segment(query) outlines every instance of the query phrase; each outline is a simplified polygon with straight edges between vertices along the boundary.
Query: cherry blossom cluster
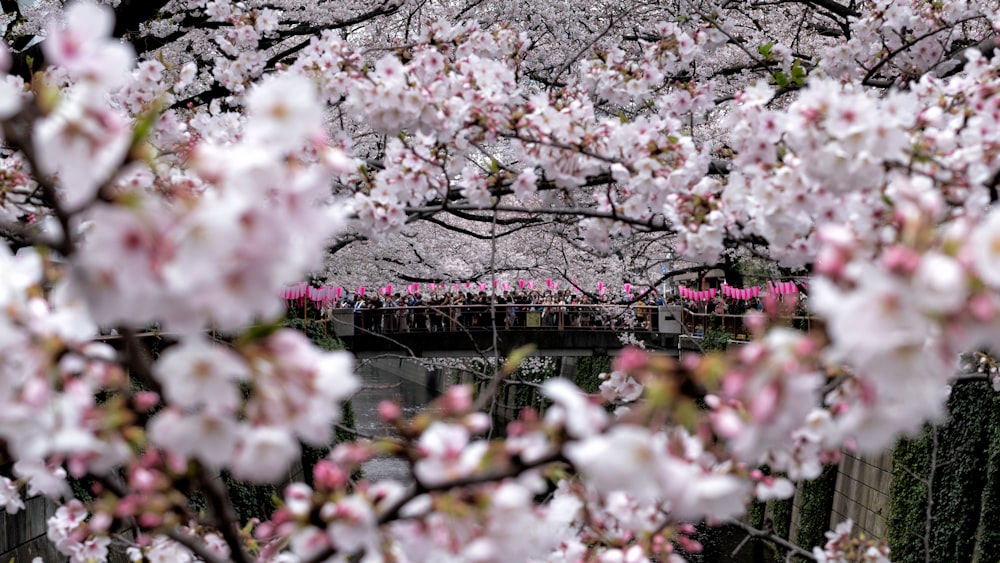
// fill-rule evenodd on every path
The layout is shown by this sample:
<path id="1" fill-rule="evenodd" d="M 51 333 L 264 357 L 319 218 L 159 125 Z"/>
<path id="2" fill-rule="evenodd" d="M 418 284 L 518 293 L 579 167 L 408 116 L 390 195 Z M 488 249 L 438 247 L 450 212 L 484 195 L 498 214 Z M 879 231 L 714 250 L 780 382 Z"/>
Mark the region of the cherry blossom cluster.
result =
<path id="1" fill-rule="evenodd" d="M 812 550 L 816 561 L 820 563 L 890 563 L 889 551 L 885 543 L 857 538 L 853 538 L 849 535 L 854 524 L 850 519 L 838 525 L 833 531 L 826 532 L 827 542 L 822 548 L 816 547 Z"/>
<path id="2" fill-rule="evenodd" d="M 43 32 L 44 68 L 8 76 L 22 53 L 0 48 L 0 117 L 6 146 L 0 164 L 0 234 L 23 248 L 15 254 L 0 244 L 0 437 L 15 460 L 12 477 L 0 477 L 0 506 L 12 513 L 24 507 L 23 495 L 44 494 L 62 504 L 49 522 L 49 539 L 72 561 L 105 561 L 118 531 L 133 526 L 132 560 L 279 561 L 365 560 L 672 561 L 697 550 L 690 521 L 739 519 L 749 499 L 788 498 L 795 480 L 813 478 L 844 449 L 872 453 L 940 418 L 961 351 L 994 348 L 1000 315 L 1000 215 L 995 211 L 1000 139 L 1000 61 L 978 43 L 1000 20 L 975 2 L 827 4 L 823 17 L 842 23 L 842 37 L 799 41 L 797 32 L 765 33 L 766 9 L 731 10 L 707 0 L 686 2 L 683 15 L 647 6 L 651 19 L 627 19 L 618 3 L 596 3 L 583 19 L 609 25 L 603 32 L 573 19 L 579 5 L 547 3 L 535 13 L 509 3 L 345 2 L 328 14 L 288 1 L 176 0 L 140 28 L 150 43 L 119 41 L 110 8 L 76 2 L 63 13 L 41 1 L 10 24 L 19 32 Z M 390 403 L 379 410 L 399 436 L 342 443 L 314 467 L 311 484 L 289 483 L 271 519 L 238 529 L 216 477 L 221 470 L 251 482 L 279 482 L 304 445 L 328 445 L 341 406 L 360 386 L 348 355 L 318 350 L 303 335 L 271 325 L 284 311 L 278 291 L 320 267 L 332 238 L 345 233 L 376 238 L 397 234 L 420 216 L 491 209 L 521 217 L 543 211 L 580 220 L 559 225 L 598 251 L 645 229 L 670 232 L 677 257 L 711 265 L 736 246 L 792 267 L 811 266 L 810 308 L 827 322 L 822 332 L 806 334 L 784 327 L 776 300 L 751 319 L 756 339 L 738 352 L 682 360 L 627 349 L 592 397 L 560 378 L 540 383 L 546 411 L 527 409 L 497 437 L 486 414 L 492 388 L 454 387 L 428 411 L 408 420 Z M 887 561 L 886 547 L 849 538 L 849 524 L 813 553 L 821 561 Z M 378 455 L 396 455 L 409 463 L 415 483 L 354 481 L 361 462 Z M 154 358 L 147 357 L 135 332 L 156 325 L 185 334 Z M 71 498 L 70 478 L 89 483 L 91 503 Z M 201 515 L 187 501 L 195 493 L 206 497 L 212 509 Z M 115 327 L 122 350 L 94 338 Z M 149 47 L 169 36 L 186 48 Z M 207 327 L 228 335 L 224 343 L 208 339 Z"/>

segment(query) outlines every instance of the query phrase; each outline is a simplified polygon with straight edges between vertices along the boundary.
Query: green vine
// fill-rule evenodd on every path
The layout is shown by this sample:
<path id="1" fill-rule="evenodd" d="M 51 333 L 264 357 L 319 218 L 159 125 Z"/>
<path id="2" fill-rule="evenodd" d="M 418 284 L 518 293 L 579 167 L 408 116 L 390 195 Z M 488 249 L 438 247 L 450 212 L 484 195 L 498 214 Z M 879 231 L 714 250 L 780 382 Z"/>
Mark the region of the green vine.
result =
<path id="1" fill-rule="evenodd" d="M 585 356 L 578 358 L 577 362 L 574 383 L 586 393 L 597 393 L 602 380 L 598 377 L 601 373 L 605 373 L 611 370 L 610 356 Z"/>
<path id="2" fill-rule="evenodd" d="M 991 404 L 988 409 L 989 422 L 988 431 L 988 445 L 986 455 L 987 468 L 985 478 L 985 485 L 982 498 L 977 550 L 980 556 L 979 561 L 993 563 L 997 560 L 1000 553 L 1000 394 L 990 391 Z"/>
<path id="3" fill-rule="evenodd" d="M 236 511 L 240 518 L 241 525 L 245 525 L 249 520 L 255 518 L 261 520 L 269 519 L 276 506 L 279 490 L 272 484 L 253 484 L 240 481 L 234 478 L 227 472 L 222 472 L 222 478 L 227 487 L 233 507 Z"/>
<path id="4" fill-rule="evenodd" d="M 797 530 L 797 544 L 807 549 L 817 546 L 822 546 L 826 541 L 825 532 L 829 530 L 838 470 L 836 465 L 825 466 L 823 471 L 817 479 L 803 483 L 802 488 L 802 500 L 799 512 L 799 526 Z"/>
<path id="5" fill-rule="evenodd" d="M 748 521 L 749 525 L 760 530 L 762 528 L 764 523 L 766 510 L 766 502 L 756 499 L 752 500 L 748 509 Z"/>
<path id="6" fill-rule="evenodd" d="M 923 546 L 922 541 L 927 493 L 926 485 L 920 480 L 924 477 L 919 472 L 925 471 L 930 462 L 930 449 L 928 436 L 925 432 L 920 438 L 913 440 L 901 440 L 893 452 L 892 480 L 890 490 L 890 507 L 887 539 L 894 559 L 900 563 L 915 562 L 923 559 Z"/>
<path id="7" fill-rule="evenodd" d="M 319 347 L 325 350 L 343 350 L 345 347 L 342 341 L 336 337 L 326 321 L 319 319 L 311 319 L 291 316 L 292 311 L 289 311 L 289 315 L 285 322 L 286 326 L 303 332 L 311 341 Z"/>
<path id="8" fill-rule="evenodd" d="M 717 351 L 725 351 L 729 345 L 730 335 L 724 329 L 714 326 L 715 315 L 710 316 L 710 325 L 701 341 L 701 349 L 706 352 Z"/>
<path id="9" fill-rule="evenodd" d="M 901 441 L 894 453 L 888 536 L 894 563 L 918 563 L 926 560 L 924 539 L 928 540 L 931 561 L 973 561 L 978 552 L 983 562 L 995 563 L 998 552 L 998 515 L 995 500 L 1000 490 L 996 464 L 1000 455 L 1000 425 L 997 420 L 998 398 L 984 382 L 966 382 L 955 385 L 948 402 L 949 419 L 935 430 L 929 427 L 919 439 Z M 932 492 L 931 526 L 925 524 L 929 481 Z"/>
<path id="10" fill-rule="evenodd" d="M 783 538 L 789 538 L 793 509 L 793 498 L 772 501 L 772 517 L 774 528 L 774 533 Z M 781 563 L 785 561 L 785 555 L 784 550 L 779 549 L 777 561 Z"/>

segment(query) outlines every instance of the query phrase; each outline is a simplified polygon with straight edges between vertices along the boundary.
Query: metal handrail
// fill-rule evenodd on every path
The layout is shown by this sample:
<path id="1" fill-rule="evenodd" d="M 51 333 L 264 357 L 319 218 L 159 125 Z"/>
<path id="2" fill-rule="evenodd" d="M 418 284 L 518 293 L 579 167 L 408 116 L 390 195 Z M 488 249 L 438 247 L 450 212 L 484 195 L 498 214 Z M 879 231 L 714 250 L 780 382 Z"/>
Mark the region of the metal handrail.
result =
<path id="1" fill-rule="evenodd" d="M 495 309 L 488 304 L 454 304 L 364 308 L 353 309 L 356 327 L 367 331 L 383 333 L 430 332 L 457 332 L 492 328 L 491 310 L 495 310 L 497 326 L 500 330 L 612 330 L 623 329 L 652 331 L 657 307 L 614 304 L 510 304 L 495 304 Z M 326 316 L 353 311 L 349 308 L 330 308 L 323 310 Z"/>
<path id="2" fill-rule="evenodd" d="M 657 332 L 657 318 L 660 306 L 625 304 L 495 304 L 496 326 L 501 331 L 536 330 L 571 331 L 610 331 Z M 429 332 L 461 332 L 493 329 L 490 317 L 491 306 L 486 304 L 433 305 L 350 309 L 342 307 L 324 309 L 321 321 L 326 323 L 351 322 L 363 332 L 390 334 Z M 744 315 L 707 313 L 696 312 L 682 306 L 680 323 L 684 334 L 694 338 L 702 338 L 712 329 L 721 329 L 735 340 L 748 340 L 751 333 L 744 320 Z M 808 316 L 792 316 L 781 318 L 804 330 L 811 329 L 813 318 Z M 167 332 L 151 331 L 137 334 L 138 337 L 153 336 L 179 336 Z M 106 341 L 121 338 L 116 335 L 102 335 L 96 339 Z M 334 318 L 352 312 L 351 321 Z"/>
<path id="3" fill-rule="evenodd" d="M 497 329 L 505 331 L 516 330 L 566 330 L 589 331 L 623 330 L 655 332 L 659 306 L 623 304 L 496 304 L 495 308 Z M 356 326 L 362 330 L 384 334 L 418 332 L 459 332 L 492 328 L 490 316 L 491 306 L 487 304 L 448 304 L 353 309 Z M 750 331 L 744 321 L 744 315 L 704 313 L 682 308 L 681 324 L 689 335 L 702 338 L 712 328 L 722 329 L 738 340 L 749 339 Z M 812 318 L 807 316 L 790 316 L 783 319 L 806 330 L 811 328 Z M 324 311 L 329 314 L 352 311 L 348 308 L 334 308 Z"/>

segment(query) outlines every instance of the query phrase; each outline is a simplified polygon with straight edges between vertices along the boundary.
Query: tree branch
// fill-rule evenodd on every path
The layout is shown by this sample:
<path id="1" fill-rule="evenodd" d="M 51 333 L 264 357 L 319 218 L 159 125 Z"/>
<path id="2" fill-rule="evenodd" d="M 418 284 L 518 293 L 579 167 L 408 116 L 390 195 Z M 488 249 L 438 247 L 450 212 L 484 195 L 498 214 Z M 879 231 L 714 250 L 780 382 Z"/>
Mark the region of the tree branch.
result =
<path id="1" fill-rule="evenodd" d="M 751 536 L 763 539 L 785 548 L 799 556 L 812 561 L 817 561 L 816 557 L 810 552 L 794 544 L 770 530 L 761 530 L 740 521 L 734 520 L 729 522 L 741 528 Z"/>

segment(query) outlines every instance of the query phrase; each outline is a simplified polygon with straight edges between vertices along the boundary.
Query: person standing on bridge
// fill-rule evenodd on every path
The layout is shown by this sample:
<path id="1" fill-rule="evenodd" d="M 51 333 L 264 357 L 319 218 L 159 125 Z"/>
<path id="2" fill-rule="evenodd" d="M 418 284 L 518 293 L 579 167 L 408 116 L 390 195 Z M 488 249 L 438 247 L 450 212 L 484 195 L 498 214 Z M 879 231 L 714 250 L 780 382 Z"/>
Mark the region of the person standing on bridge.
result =
<path id="1" fill-rule="evenodd" d="M 542 326 L 552 327 L 557 325 L 557 313 L 551 291 L 545 293 L 546 294 L 541 303 L 542 319 Z"/>

